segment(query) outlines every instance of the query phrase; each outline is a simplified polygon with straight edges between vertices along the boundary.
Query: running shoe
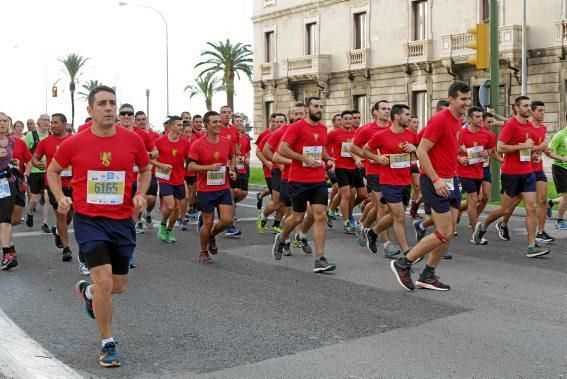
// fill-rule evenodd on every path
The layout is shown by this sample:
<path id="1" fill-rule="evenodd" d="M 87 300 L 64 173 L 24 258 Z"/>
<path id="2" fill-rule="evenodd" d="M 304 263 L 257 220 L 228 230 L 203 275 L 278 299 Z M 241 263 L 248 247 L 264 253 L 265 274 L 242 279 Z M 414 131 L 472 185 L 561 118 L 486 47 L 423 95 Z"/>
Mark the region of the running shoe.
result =
<path id="1" fill-rule="evenodd" d="M 267 229 L 267 227 L 266 227 L 268 219 L 263 220 L 262 217 L 262 212 L 259 212 L 257 218 L 256 226 L 258 233 L 262 234 L 266 233 Z"/>
<path id="2" fill-rule="evenodd" d="M 58 235 L 56 227 L 52 227 L 51 230 L 51 232 L 54 236 L 55 240 L 55 244 L 57 248 L 62 249 L 63 247 L 63 245 L 59 235 Z"/>
<path id="3" fill-rule="evenodd" d="M 34 212 L 30 213 L 28 210 L 26 217 L 26 225 L 29 227 L 33 227 L 34 222 L 33 221 L 34 216 Z"/>
<path id="4" fill-rule="evenodd" d="M 152 229 L 153 227 L 153 221 L 151 215 L 147 215 L 145 218 L 145 225 L 146 229 Z"/>
<path id="5" fill-rule="evenodd" d="M 447 250 L 444 254 L 443 257 L 443 259 L 452 259 L 453 256 L 452 255 L 450 252 L 450 251 Z"/>
<path id="6" fill-rule="evenodd" d="M 184 219 L 180 221 L 181 225 L 181 231 L 187 231 L 189 222 L 187 221 L 189 220 Z"/>
<path id="7" fill-rule="evenodd" d="M 291 242 L 285 242 L 283 249 L 283 256 L 290 256 L 292 255 L 291 248 Z"/>
<path id="8" fill-rule="evenodd" d="M 196 228 L 198 233 L 200 233 L 200 231 L 203 225 L 203 220 L 202 213 L 203 212 L 199 211 L 197 213 L 197 219 Z"/>
<path id="9" fill-rule="evenodd" d="M 334 271 L 336 268 L 336 264 L 328 262 L 326 258 L 322 256 L 318 259 L 315 260 L 314 267 L 314 272 L 317 273 Z"/>
<path id="10" fill-rule="evenodd" d="M 554 242 L 555 240 L 554 238 L 550 236 L 544 231 L 540 233 L 537 233 L 536 236 L 536 242 L 547 244 Z"/>
<path id="11" fill-rule="evenodd" d="M 129 268 L 132 269 L 136 268 L 136 261 L 133 255 L 129 260 Z"/>
<path id="12" fill-rule="evenodd" d="M 280 236 L 281 234 L 279 233 L 275 235 L 274 244 L 272 248 L 272 254 L 276 260 L 281 260 L 285 243 L 285 241 L 281 240 Z"/>
<path id="13" fill-rule="evenodd" d="M 496 223 L 495 228 L 497 229 L 499 237 L 503 240 L 508 241 L 511 239 L 509 234 L 509 230 L 507 226 L 503 226 L 501 222 L 497 222 L 499 223 Z"/>
<path id="14" fill-rule="evenodd" d="M 216 255 L 218 252 L 218 246 L 217 246 L 215 237 L 210 237 L 209 239 L 208 248 L 208 252 L 214 255 Z"/>
<path id="15" fill-rule="evenodd" d="M 547 201 L 546 213 L 548 218 L 551 218 L 552 216 L 552 209 L 554 205 L 551 199 Z"/>
<path id="16" fill-rule="evenodd" d="M 136 224 L 136 229 L 135 227 L 136 234 L 144 234 L 144 225 L 142 221 L 138 221 Z"/>
<path id="17" fill-rule="evenodd" d="M 51 233 L 51 229 L 47 223 L 43 223 L 41 229 L 44 233 L 49 233 L 47 234 Z"/>
<path id="18" fill-rule="evenodd" d="M 166 231 L 165 242 L 170 243 L 175 243 L 176 241 L 175 235 L 174 235 L 173 231 L 167 230 Z"/>
<path id="19" fill-rule="evenodd" d="M 370 228 L 366 229 L 365 229 L 364 233 L 366 237 L 366 246 L 370 252 L 371 251 L 374 254 L 376 254 L 378 249 L 377 246 L 377 238 L 372 238 L 369 234 Z"/>
<path id="20" fill-rule="evenodd" d="M 2 270 L 9 270 L 12 268 L 16 267 L 18 264 L 17 256 L 14 248 L 12 246 L 8 252 L 4 254 L 3 255 L 3 256 L 0 268 Z"/>
<path id="21" fill-rule="evenodd" d="M 327 212 L 327 217 L 331 219 L 331 220 L 335 220 L 336 218 L 336 212 L 332 211 L 334 210 L 328 209 Z"/>
<path id="22" fill-rule="evenodd" d="M 418 220 L 413 221 L 413 225 L 415 232 L 416 239 L 418 242 L 425 237 L 426 233 L 426 230 L 422 230 L 420 227 L 422 221 Z"/>
<path id="23" fill-rule="evenodd" d="M 411 278 L 411 265 L 407 264 L 404 258 L 400 258 L 392 261 L 391 260 L 390 267 L 400 285 L 409 291 L 412 291 L 416 288 Z"/>
<path id="24" fill-rule="evenodd" d="M 166 242 L 167 236 L 167 228 L 165 225 L 161 224 L 159 226 L 157 235 L 159 240 L 163 242 Z"/>
<path id="25" fill-rule="evenodd" d="M 80 295 L 84 302 L 84 308 L 85 312 L 90 318 L 95 319 L 95 317 L 92 305 L 92 299 L 88 299 L 86 296 L 86 290 L 89 285 L 85 280 L 81 280 L 77 282 L 75 287 L 78 294 Z"/>
<path id="26" fill-rule="evenodd" d="M 400 248 L 396 245 L 392 243 L 388 243 L 384 249 L 384 257 L 389 258 L 393 258 L 398 255 L 402 253 L 401 248 Z"/>
<path id="27" fill-rule="evenodd" d="M 333 219 L 328 216 L 327 215 L 326 221 L 327 219 L 327 225 L 329 228 L 333 228 Z"/>
<path id="28" fill-rule="evenodd" d="M 233 226 L 228 227 L 225 233 L 225 236 L 229 237 L 233 237 L 238 236 L 242 234 L 241 232 L 236 226 L 232 225 Z"/>
<path id="29" fill-rule="evenodd" d="M 483 237 L 482 237 L 480 242 L 479 245 L 487 245 L 488 243 L 488 241 Z M 470 242 L 473 244 L 475 244 L 474 238 L 471 238 Z"/>
<path id="30" fill-rule="evenodd" d="M 102 367 L 120 367 L 122 363 L 122 359 L 116 351 L 116 342 L 107 342 L 102 349 L 99 355 L 99 365 Z"/>
<path id="31" fill-rule="evenodd" d="M 278 234 L 282 232 L 282 230 L 281 226 L 272 226 L 271 231 L 272 234 Z"/>
<path id="32" fill-rule="evenodd" d="M 202 251 L 204 252 L 200 252 L 198 256 L 198 262 L 201 263 L 205 264 L 209 264 L 213 263 L 213 261 L 211 257 L 209 256 L 209 252 L 207 251 Z"/>
<path id="33" fill-rule="evenodd" d="M 416 220 L 418 219 L 422 220 L 422 216 L 418 214 L 419 207 L 420 206 L 416 203 L 412 201 L 411 204 L 409 212 L 410 216 L 411 217 Z"/>
<path id="34" fill-rule="evenodd" d="M 567 230 L 567 222 L 563 220 L 559 221 L 560 220 L 556 221 L 554 225 L 555 229 L 562 230 Z"/>
<path id="35" fill-rule="evenodd" d="M 307 238 L 300 238 L 300 236 L 297 232 L 292 240 L 292 246 L 297 247 L 302 249 L 305 254 L 312 254 L 312 247 L 311 247 Z"/>
<path id="36" fill-rule="evenodd" d="M 477 223 L 474 230 L 472 238 L 475 244 L 478 245 L 479 245 L 483 236 L 486 232 L 486 231 L 483 227 L 481 222 L 477 222 Z"/>
<path id="37" fill-rule="evenodd" d="M 353 234 L 355 233 L 355 229 L 351 224 L 349 221 L 345 221 L 343 225 L 343 229 L 346 234 Z"/>
<path id="38" fill-rule="evenodd" d="M 541 256 L 546 255 L 550 253 L 550 250 L 541 247 L 536 244 L 534 247 L 528 247 L 527 257 L 532 258 Z"/>
<path id="39" fill-rule="evenodd" d="M 424 276 L 421 274 L 419 278 L 415 284 L 418 288 L 434 290 L 439 291 L 446 291 L 450 290 L 450 286 L 442 283 L 437 275 L 428 276 Z"/>
<path id="40" fill-rule="evenodd" d="M 70 248 L 68 247 L 64 247 L 62 253 L 62 261 L 71 261 L 72 259 L 72 252 Z"/>
<path id="41" fill-rule="evenodd" d="M 90 273 L 88 269 L 84 263 L 80 262 L 79 263 L 79 270 L 80 274 L 86 276 L 90 275 Z"/>
<path id="42" fill-rule="evenodd" d="M 362 247 L 366 246 L 366 238 L 364 232 L 364 227 L 362 224 L 358 224 L 355 229 L 355 233 L 357 236 L 357 241 L 358 245 Z"/>
<path id="43" fill-rule="evenodd" d="M 256 193 L 257 203 L 256 205 L 258 210 L 260 210 L 262 207 L 263 203 L 263 199 L 261 198 L 261 194 L 262 193 L 258 192 Z"/>

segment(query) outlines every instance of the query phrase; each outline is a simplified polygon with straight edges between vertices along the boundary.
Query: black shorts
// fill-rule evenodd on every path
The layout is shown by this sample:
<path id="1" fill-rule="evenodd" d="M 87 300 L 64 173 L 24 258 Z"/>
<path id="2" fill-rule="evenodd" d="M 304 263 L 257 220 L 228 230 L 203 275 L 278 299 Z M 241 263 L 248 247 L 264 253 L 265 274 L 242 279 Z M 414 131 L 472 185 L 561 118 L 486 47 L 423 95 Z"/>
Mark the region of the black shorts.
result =
<path id="1" fill-rule="evenodd" d="M 534 172 L 535 176 L 535 178 L 536 182 L 541 181 L 546 182 L 548 181 L 544 171 L 542 170 L 540 171 L 538 171 Z"/>
<path id="2" fill-rule="evenodd" d="M 306 211 L 308 202 L 312 205 L 317 204 L 324 205 L 328 205 L 328 190 L 326 182 L 312 183 L 306 183 L 290 182 L 290 187 L 292 199 L 293 212 L 302 213 Z"/>
<path id="3" fill-rule="evenodd" d="M 403 203 L 404 206 L 407 206 L 411 197 L 411 185 L 381 185 L 382 195 L 379 201 L 383 204 L 390 204 Z"/>
<path id="4" fill-rule="evenodd" d="M 49 201 L 49 202 L 56 211 L 58 207 L 58 204 L 54 196 L 54 195 L 48 187 L 47 189 Z M 68 197 L 72 199 L 73 191 L 71 187 L 63 187 L 62 189 L 64 196 Z"/>
<path id="5" fill-rule="evenodd" d="M 16 195 L 16 182 L 8 182 L 9 189 L 10 195 L 0 199 L 0 223 L 11 223 L 12 219 L 11 219 L 15 203 Z"/>
<path id="6" fill-rule="evenodd" d="M 222 189 L 222 190 L 206 192 L 198 191 L 196 196 L 196 200 L 200 210 L 205 213 L 212 213 L 218 205 L 226 205 L 233 206 L 233 198 L 230 189 Z"/>
<path id="7" fill-rule="evenodd" d="M 358 189 L 361 188 L 365 187 L 364 181 L 364 177 L 362 171 L 362 170 L 357 168 L 356 170 L 355 168 L 354 184 L 354 188 Z"/>
<path id="8" fill-rule="evenodd" d="M 290 185 L 288 180 L 283 178 L 280 182 L 280 202 L 282 202 L 285 206 L 286 207 L 291 207 L 292 205 L 292 199 Z"/>
<path id="9" fill-rule="evenodd" d="M 491 183 L 491 175 L 490 166 L 485 166 L 487 167 L 483 167 L 483 179 L 481 179 L 485 182 L 487 182 Z"/>
<path id="10" fill-rule="evenodd" d="M 150 184 L 147 191 L 146 195 L 153 196 L 157 196 L 158 190 L 158 183 L 155 174 L 152 174 L 151 177 Z"/>
<path id="11" fill-rule="evenodd" d="M 271 195 L 272 191 L 272 179 L 271 177 L 267 177 L 266 179 L 265 177 L 265 181 L 267 186 L 270 193 Z"/>
<path id="12" fill-rule="evenodd" d="M 326 173 L 328 177 L 331 184 L 333 185 L 337 183 L 338 183 L 336 172 L 336 168 L 334 172 L 327 170 L 326 169 Z M 340 188 L 340 185 L 339 186 Z"/>
<path id="13" fill-rule="evenodd" d="M 459 177 L 459 180 L 461 184 L 462 190 L 464 192 L 468 194 L 474 193 L 478 194 L 480 191 L 480 187 L 481 189 L 483 179 L 463 178 Z"/>
<path id="14" fill-rule="evenodd" d="M 380 176 L 375 174 L 370 174 L 368 175 L 367 176 L 367 185 L 369 189 L 373 192 L 379 193 L 383 190 L 381 190 L 380 180 Z"/>
<path id="15" fill-rule="evenodd" d="M 185 181 L 188 186 L 194 186 L 197 180 L 197 176 L 185 176 Z"/>
<path id="16" fill-rule="evenodd" d="M 173 185 L 166 183 L 161 182 L 163 183 L 159 183 L 160 193 L 161 193 L 163 197 L 169 196 L 173 196 L 174 198 L 178 200 L 182 200 L 186 197 L 185 188 L 185 184 Z"/>
<path id="17" fill-rule="evenodd" d="M 444 213 L 449 212 L 451 207 L 458 209 L 460 208 L 461 196 L 458 180 L 456 177 L 452 179 L 454 190 L 450 191 L 450 195 L 447 197 L 439 196 L 436 192 L 433 184 L 430 178 L 424 174 L 420 174 L 420 186 L 424 203 L 424 207 L 426 214 L 430 214 L 432 209 L 437 213 Z"/>
<path id="18" fill-rule="evenodd" d="M 238 173 L 236 183 L 237 181 L 237 186 L 236 188 L 240 189 L 243 191 L 248 191 L 249 183 L 248 173 Z"/>
<path id="19" fill-rule="evenodd" d="M 411 174 L 420 174 L 420 170 L 418 166 L 416 165 L 411 165 Z"/>
<path id="20" fill-rule="evenodd" d="M 45 187 L 44 176 L 46 175 L 43 173 L 30 173 L 28 180 L 29 188 L 31 193 L 36 195 L 39 194 L 43 194 Z"/>
<path id="21" fill-rule="evenodd" d="M 24 207 L 25 207 L 26 201 L 26 193 L 22 191 L 17 191 L 16 189 L 15 196 L 15 206 Z"/>
<path id="22" fill-rule="evenodd" d="M 278 168 L 273 168 L 271 172 L 272 175 L 271 180 L 272 190 L 275 191 L 279 192 L 280 190 L 281 175 L 282 173 L 280 169 Z"/>
<path id="23" fill-rule="evenodd" d="M 335 170 L 336 177 L 336 181 L 338 184 L 339 188 L 347 186 L 354 188 L 355 172 L 357 170 L 353 169 L 338 168 L 336 169 Z"/>
<path id="24" fill-rule="evenodd" d="M 567 193 L 567 169 L 564 168 L 560 166 L 553 164 L 552 165 L 552 174 L 556 189 L 557 193 L 560 194 Z"/>
<path id="25" fill-rule="evenodd" d="M 507 193 L 506 194 L 511 197 L 516 197 L 525 192 L 536 192 L 536 175 L 533 173 L 529 173 L 527 174 L 501 174 L 501 194 Z"/>

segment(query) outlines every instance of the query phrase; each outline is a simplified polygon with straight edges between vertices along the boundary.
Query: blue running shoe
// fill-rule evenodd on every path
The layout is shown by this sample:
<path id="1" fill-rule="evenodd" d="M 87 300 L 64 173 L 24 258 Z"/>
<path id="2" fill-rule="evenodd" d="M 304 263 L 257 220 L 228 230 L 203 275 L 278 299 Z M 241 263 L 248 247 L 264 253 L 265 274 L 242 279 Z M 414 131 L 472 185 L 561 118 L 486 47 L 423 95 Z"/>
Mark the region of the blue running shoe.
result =
<path id="1" fill-rule="evenodd" d="M 415 233 L 417 241 L 419 241 L 424 238 L 426 234 L 426 230 L 423 230 L 420 228 L 421 220 L 416 220 L 413 222 L 413 226 L 415 230 Z"/>
<path id="2" fill-rule="evenodd" d="M 76 288 L 77 292 L 81 297 L 83 300 L 85 304 L 84 309 L 85 307 L 85 312 L 90 318 L 95 319 L 94 311 L 93 310 L 92 305 L 92 301 L 87 298 L 85 293 L 87 288 L 89 285 L 85 280 L 81 280 L 76 283 Z"/>
<path id="3" fill-rule="evenodd" d="M 101 367 L 120 367 L 122 362 L 122 358 L 118 354 L 116 351 L 116 342 L 109 342 L 104 345 L 99 356 L 99 363 Z"/>
<path id="4" fill-rule="evenodd" d="M 236 227 L 233 225 L 229 227 L 228 227 L 225 233 L 225 236 L 231 237 L 236 236 L 238 236 L 242 234 L 240 230 Z"/>

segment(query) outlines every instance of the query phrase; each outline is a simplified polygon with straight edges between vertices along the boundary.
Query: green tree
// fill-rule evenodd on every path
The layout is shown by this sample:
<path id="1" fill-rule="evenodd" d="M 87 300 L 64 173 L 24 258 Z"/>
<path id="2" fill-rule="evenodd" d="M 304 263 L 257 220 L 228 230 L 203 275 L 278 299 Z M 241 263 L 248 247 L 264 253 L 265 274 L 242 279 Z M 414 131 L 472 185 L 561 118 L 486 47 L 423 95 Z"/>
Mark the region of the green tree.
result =
<path id="1" fill-rule="evenodd" d="M 71 53 L 65 58 L 59 60 L 65 67 L 69 76 L 70 80 L 69 87 L 71 98 L 72 113 L 71 122 L 72 126 L 74 126 L 75 107 L 74 100 L 74 94 L 76 87 L 75 83 L 81 69 L 85 64 L 89 58 L 85 58 L 75 53 Z"/>
<path id="2" fill-rule="evenodd" d="M 205 74 L 199 77 L 194 80 L 194 84 L 187 85 L 183 91 L 188 92 L 190 99 L 197 95 L 200 95 L 204 97 L 207 111 L 212 110 L 212 102 L 214 94 L 223 90 L 224 88 L 221 83 L 220 79 L 215 77 L 213 72 L 210 71 Z"/>
<path id="3" fill-rule="evenodd" d="M 195 65 L 195 68 L 204 68 L 198 76 L 202 76 L 210 72 L 214 74 L 220 73 L 224 84 L 227 98 L 227 105 L 234 109 L 234 80 L 236 75 L 240 80 L 240 74 L 244 73 L 250 81 L 252 77 L 252 53 L 250 44 L 237 43 L 233 45 L 228 38 L 225 42 L 219 41 L 218 43 L 206 42 L 213 49 L 203 51 L 200 56 L 205 59 Z"/>
<path id="4" fill-rule="evenodd" d="M 88 81 L 84 83 L 81 87 L 83 90 L 80 92 L 78 92 L 78 95 L 82 95 L 79 97 L 82 99 L 87 99 L 88 95 L 92 89 L 98 86 L 102 85 L 102 83 L 97 80 L 88 80 Z"/>

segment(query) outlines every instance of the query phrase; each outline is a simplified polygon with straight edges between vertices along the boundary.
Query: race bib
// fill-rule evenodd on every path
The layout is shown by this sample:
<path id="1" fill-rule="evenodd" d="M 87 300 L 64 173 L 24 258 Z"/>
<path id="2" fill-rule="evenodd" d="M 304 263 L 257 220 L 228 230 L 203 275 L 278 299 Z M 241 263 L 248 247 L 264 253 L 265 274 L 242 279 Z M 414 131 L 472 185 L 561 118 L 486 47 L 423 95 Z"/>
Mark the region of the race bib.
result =
<path id="1" fill-rule="evenodd" d="M 87 203 L 101 205 L 118 205 L 122 204 L 124 199 L 125 179 L 125 171 L 100 171 L 88 170 L 87 175 Z"/>
<path id="2" fill-rule="evenodd" d="M 483 164 L 483 167 L 488 167 L 490 163 L 490 157 L 491 156 L 487 157 Z"/>
<path id="3" fill-rule="evenodd" d="M 5 198 L 11 196 L 11 193 L 9 183 L 7 178 L 4 178 L 0 179 L 0 199 Z"/>
<path id="4" fill-rule="evenodd" d="M 72 170 L 71 166 L 69 166 L 61 172 L 60 176 L 63 177 L 72 177 Z"/>
<path id="5" fill-rule="evenodd" d="M 390 154 L 389 156 L 390 168 L 395 169 L 409 168 L 411 164 L 411 160 L 410 153 L 403 153 L 401 154 Z"/>
<path id="6" fill-rule="evenodd" d="M 455 190 L 454 183 L 454 179 L 452 178 L 441 178 L 441 179 L 445 185 L 449 188 L 450 191 L 454 191 Z"/>
<path id="7" fill-rule="evenodd" d="M 467 154 L 468 160 L 469 165 L 476 164 L 483 162 L 484 162 L 484 157 L 483 159 L 482 154 L 484 150 L 484 146 L 474 146 L 476 147 L 472 147 L 465 149 L 467 150 Z"/>
<path id="8" fill-rule="evenodd" d="M 519 150 L 520 158 L 520 162 L 530 162 L 531 160 L 531 149 L 521 149 Z"/>
<path id="9" fill-rule="evenodd" d="M 308 157 L 314 158 L 320 164 L 322 164 L 322 155 L 323 147 L 321 146 L 304 146 L 303 149 L 303 156 Z M 308 167 L 308 166 L 304 161 L 302 165 L 304 167 Z"/>
<path id="10" fill-rule="evenodd" d="M 350 153 L 349 149 L 351 145 L 351 142 L 342 142 L 341 149 L 341 157 L 350 158 L 353 156 Z"/>
<path id="11" fill-rule="evenodd" d="M 156 167 L 156 172 L 155 174 L 156 178 L 162 179 L 165 180 L 169 180 L 171 174 L 171 170 L 168 171 L 159 167 Z"/>
<path id="12" fill-rule="evenodd" d="M 214 171 L 207 171 L 207 185 L 212 186 L 224 185 L 226 182 L 226 166 L 221 166 L 218 170 Z"/>

